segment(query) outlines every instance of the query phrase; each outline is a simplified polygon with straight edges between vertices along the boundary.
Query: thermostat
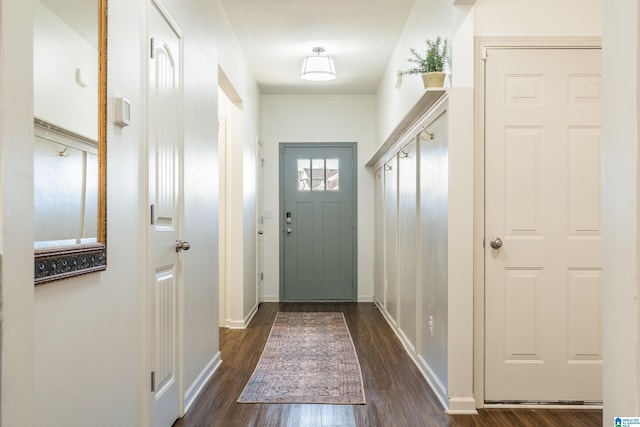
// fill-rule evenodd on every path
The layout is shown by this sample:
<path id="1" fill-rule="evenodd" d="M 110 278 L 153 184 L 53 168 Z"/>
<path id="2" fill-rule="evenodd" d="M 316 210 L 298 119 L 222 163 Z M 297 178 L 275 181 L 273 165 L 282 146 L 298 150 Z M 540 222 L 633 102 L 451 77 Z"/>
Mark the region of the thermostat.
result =
<path id="1" fill-rule="evenodd" d="M 115 97 L 115 124 L 121 127 L 125 127 L 130 125 L 130 102 L 126 98 L 120 97 Z"/>

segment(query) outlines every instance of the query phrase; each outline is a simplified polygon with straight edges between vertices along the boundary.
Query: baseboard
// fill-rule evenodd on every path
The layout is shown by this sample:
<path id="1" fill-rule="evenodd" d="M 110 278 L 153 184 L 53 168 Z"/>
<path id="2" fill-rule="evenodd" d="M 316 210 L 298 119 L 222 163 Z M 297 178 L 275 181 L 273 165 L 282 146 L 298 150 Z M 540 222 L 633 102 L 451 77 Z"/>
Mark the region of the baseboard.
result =
<path id="1" fill-rule="evenodd" d="M 370 303 L 374 302 L 374 297 L 371 295 L 366 295 L 364 296 L 358 296 L 357 301 L 358 302 L 366 303 Z"/>
<path id="2" fill-rule="evenodd" d="M 401 342 L 405 350 L 425 379 L 435 394 L 443 408 L 449 414 L 469 414 L 467 415 L 477 414 L 476 403 L 474 397 L 449 397 L 446 388 L 423 357 L 416 353 L 414 345 L 409 341 L 404 332 L 399 329 L 395 321 L 384 308 L 378 299 L 374 297 L 374 302 L 387 322 Z"/>
<path id="3" fill-rule="evenodd" d="M 263 302 L 280 302 L 280 299 L 278 295 L 264 295 L 263 298 Z"/>
<path id="4" fill-rule="evenodd" d="M 259 305 L 255 304 L 247 315 L 243 320 L 230 320 L 227 327 L 230 329 L 245 329 L 249 324 L 257 312 Z"/>
<path id="5" fill-rule="evenodd" d="M 259 307 L 259 305 L 257 302 L 252 308 L 245 318 L 244 320 L 245 324 L 245 327 L 247 327 L 250 323 L 253 318 L 257 312 Z"/>
<path id="6" fill-rule="evenodd" d="M 185 415 L 200 393 L 205 385 L 217 369 L 218 369 L 222 362 L 221 357 L 221 353 L 218 351 L 216 355 L 209 361 L 193 383 L 185 393 L 184 402 L 184 408 Z"/>
<path id="7" fill-rule="evenodd" d="M 420 354 L 416 354 L 412 358 L 429 385 L 435 393 L 443 408 L 448 414 L 451 409 L 449 396 L 448 398 L 446 388 L 424 358 Z"/>
<path id="8" fill-rule="evenodd" d="M 476 400 L 472 397 L 449 397 L 449 408 L 447 411 L 448 414 L 455 415 L 477 415 Z"/>
<path id="9" fill-rule="evenodd" d="M 395 319 L 392 318 L 383 306 L 384 305 L 380 302 L 376 300 L 375 303 L 381 313 L 389 325 L 391 326 L 395 333 L 397 326 Z"/>

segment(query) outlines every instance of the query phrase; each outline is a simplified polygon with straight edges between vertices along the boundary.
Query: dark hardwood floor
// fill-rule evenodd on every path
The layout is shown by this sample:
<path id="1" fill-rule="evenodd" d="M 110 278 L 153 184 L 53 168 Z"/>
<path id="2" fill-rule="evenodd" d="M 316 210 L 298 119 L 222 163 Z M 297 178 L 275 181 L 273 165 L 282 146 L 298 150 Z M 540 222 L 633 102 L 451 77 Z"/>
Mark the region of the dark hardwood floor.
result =
<path id="1" fill-rule="evenodd" d="M 248 328 L 244 330 L 220 329 L 220 347 L 223 361 L 185 417 L 175 422 L 174 427 L 219 426 L 269 426 L 278 427 L 361 426 L 400 427 L 429 426 L 470 427 L 488 426 L 495 427 L 546 427 L 559 426 L 602 427 L 602 412 L 598 410 L 502 409 L 480 410 L 478 415 L 446 415 L 436 397 L 377 308 L 371 303 L 346 304 L 334 303 L 263 303 Z M 272 323 L 278 311 L 343 311 L 361 364 L 367 405 L 353 405 L 237 404 L 237 400 L 256 365 L 269 334 Z"/>

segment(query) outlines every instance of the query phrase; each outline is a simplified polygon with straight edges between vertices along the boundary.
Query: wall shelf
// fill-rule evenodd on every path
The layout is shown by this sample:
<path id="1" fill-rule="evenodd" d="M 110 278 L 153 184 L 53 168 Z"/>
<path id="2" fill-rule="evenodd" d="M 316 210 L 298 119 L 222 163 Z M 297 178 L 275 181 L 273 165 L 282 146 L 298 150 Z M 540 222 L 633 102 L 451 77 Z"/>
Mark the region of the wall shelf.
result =
<path id="1" fill-rule="evenodd" d="M 447 91 L 441 88 L 431 88 L 426 90 L 420 99 L 400 122 L 381 146 L 376 151 L 369 161 L 366 164 L 367 167 L 374 167 L 378 161 L 390 151 L 401 141 L 407 132 L 411 130 L 422 117 Z"/>

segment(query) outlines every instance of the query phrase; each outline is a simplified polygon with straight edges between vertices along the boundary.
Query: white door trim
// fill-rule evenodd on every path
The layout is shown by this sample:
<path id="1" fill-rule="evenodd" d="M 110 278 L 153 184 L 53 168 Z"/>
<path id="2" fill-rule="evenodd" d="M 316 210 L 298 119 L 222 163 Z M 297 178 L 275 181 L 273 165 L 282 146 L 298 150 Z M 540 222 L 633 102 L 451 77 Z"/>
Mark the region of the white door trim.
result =
<path id="1" fill-rule="evenodd" d="M 486 52 L 495 49 L 515 49 L 546 48 L 552 49 L 567 48 L 574 49 L 601 48 L 602 44 L 600 37 L 564 37 L 542 36 L 540 37 L 477 37 L 475 41 L 474 60 L 474 81 L 475 91 L 474 108 L 475 112 L 474 121 L 474 180 L 474 287 L 474 394 L 478 408 L 484 407 L 484 361 L 484 340 L 485 326 L 484 322 L 485 308 L 484 277 L 484 257 L 483 242 L 484 234 L 485 176 L 484 164 L 485 140 L 485 63 L 484 59 Z"/>

